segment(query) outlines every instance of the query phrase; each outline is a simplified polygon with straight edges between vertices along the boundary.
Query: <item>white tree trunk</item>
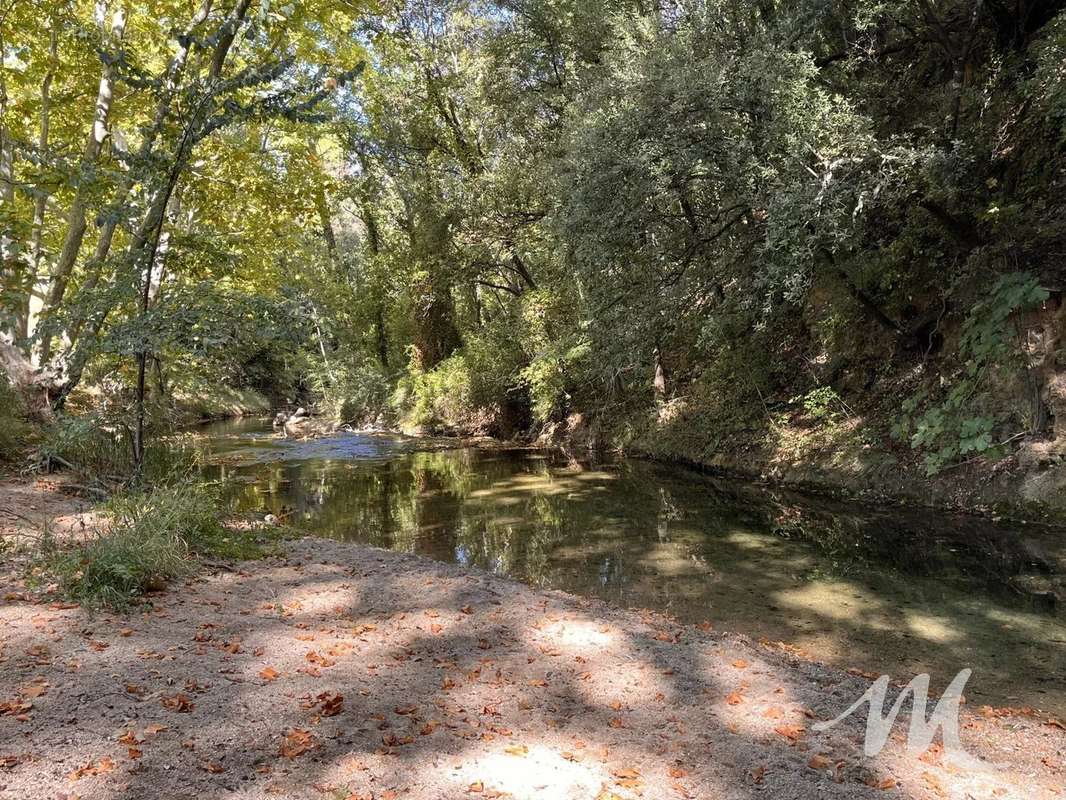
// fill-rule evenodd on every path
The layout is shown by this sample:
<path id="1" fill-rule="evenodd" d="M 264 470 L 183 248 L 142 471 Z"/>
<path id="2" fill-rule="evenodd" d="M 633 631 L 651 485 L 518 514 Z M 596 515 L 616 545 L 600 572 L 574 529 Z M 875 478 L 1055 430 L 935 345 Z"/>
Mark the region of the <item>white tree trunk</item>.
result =
<path id="1" fill-rule="evenodd" d="M 86 231 L 87 198 L 83 183 L 79 184 L 67 219 L 67 230 L 61 251 L 53 272 L 52 283 L 44 310 L 45 315 L 54 310 L 62 301 Z M 96 163 L 109 132 L 109 125 L 114 85 L 114 67 L 105 62 L 100 79 L 92 124 L 81 162 L 82 177 Z M 109 33 L 104 26 L 107 4 L 101 0 L 97 0 L 96 7 L 97 22 L 105 31 L 107 49 L 111 50 L 120 42 L 124 34 L 126 19 L 124 6 L 120 3 L 112 14 Z M 41 348 L 40 361 L 45 363 L 50 353 L 50 342 L 44 341 Z"/>

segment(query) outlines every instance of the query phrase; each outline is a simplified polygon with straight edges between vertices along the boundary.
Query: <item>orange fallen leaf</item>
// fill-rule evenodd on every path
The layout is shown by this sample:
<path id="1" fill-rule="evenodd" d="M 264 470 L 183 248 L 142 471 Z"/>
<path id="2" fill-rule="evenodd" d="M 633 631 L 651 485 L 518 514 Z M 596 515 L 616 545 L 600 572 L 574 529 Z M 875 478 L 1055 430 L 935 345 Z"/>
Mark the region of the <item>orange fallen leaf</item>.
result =
<path id="1" fill-rule="evenodd" d="M 335 661 L 319 654 L 315 651 L 311 650 L 305 656 L 306 660 L 321 667 L 330 667 L 335 665 Z"/>
<path id="2" fill-rule="evenodd" d="M 331 695 L 325 692 L 316 697 L 320 702 L 320 712 L 322 716 L 329 717 L 338 715 L 343 710 L 343 695 L 337 694 Z"/>
<path id="3" fill-rule="evenodd" d="M 314 739 L 308 731 L 301 729 L 292 729 L 286 735 L 279 749 L 279 754 L 283 757 L 292 759 L 297 757 L 306 752 L 314 746 Z"/>
<path id="4" fill-rule="evenodd" d="M 739 659 L 732 662 L 732 666 L 738 669 L 745 669 L 749 666 L 749 662 L 743 659 Z"/>
<path id="5" fill-rule="evenodd" d="M 793 741 L 796 741 L 801 738 L 804 732 L 804 728 L 797 725 L 783 725 L 774 728 L 774 732 L 784 737 Z"/>
<path id="6" fill-rule="evenodd" d="M 106 756 L 96 763 L 90 762 L 72 771 L 68 776 L 71 781 L 77 780 L 83 777 L 104 774 L 115 769 L 115 762 L 109 757 Z"/>
<path id="7" fill-rule="evenodd" d="M 276 680 L 279 677 L 280 673 L 270 666 L 266 666 L 259 673 L 259 677 L 269 682 Z"/>
<path id="8" fill-rule="evenodd" d="M 736 692 L 732 692 L 727 696 L 726 701 L 728 705 L 735 706 L 744 703 L 744 698 L 740 693 Z"/>
<path id="9" fill-rule="evenodd" d="M 867 786 L 884 791 L 890 790 L 895 787 L 897 783 L 895 779 L 891 778 L 878 779 L 874 776 L 870 776 L 863 781 Z"/>
<path id="10" fill-rule="evenodd" d="M 47 682 L 39 679 L 21 688 L 19 693 L 25 698 L 31 699 L 40 697 L 46 693 L 49 686 Z"/>
<path id="11" fill-rule="evenodd" d="M 819 754 L 814 754 L 808 762 L 808 766 L 813 769 L 818 770 L 828 767 L 831 763 L 829 759 Z"/>
<path id="12" fill-rule="evenodd" d="M 186 694 L 179 693 L 169 696 L 163 696 L 161 699 L 162 705 L 169 710 L 181 713 L 188 713 L 193 710 L 194 704 Z"/>

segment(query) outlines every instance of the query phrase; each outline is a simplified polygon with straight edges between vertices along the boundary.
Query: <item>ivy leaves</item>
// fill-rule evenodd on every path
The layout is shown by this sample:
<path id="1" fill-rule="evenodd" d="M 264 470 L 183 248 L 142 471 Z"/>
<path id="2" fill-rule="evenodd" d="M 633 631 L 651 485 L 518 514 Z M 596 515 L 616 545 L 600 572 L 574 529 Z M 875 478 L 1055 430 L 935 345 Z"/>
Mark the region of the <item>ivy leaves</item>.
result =
<path id="1" fill-rule="evenodd" d="M 1018 272 L 1005 275 L 998 279 L 985 299 L 975 305 L 964 323 L 959 348 L 964 364 L 941 401 L 931 401 L 920 392 L 903 403 L 901 416 L 892 427 L 893 438 L 908 439 L 912 448 L 922 453 L 927 475 L 934 476 L 961 459 L 994 455 L 996 431 L 1008 422 L 1007 415 L 992 408 L 990 385 L 997 376 L 1024 368 L 1025 364 L 1019 348 L 1012 345 L 1012 337 L 1019 335 L 1014 323 L 1018 314 L 1036 307 L 1048 298 L 1048 294 L 1030 274 Z M 917 413 L 924 406 L 924 413 Z"/>

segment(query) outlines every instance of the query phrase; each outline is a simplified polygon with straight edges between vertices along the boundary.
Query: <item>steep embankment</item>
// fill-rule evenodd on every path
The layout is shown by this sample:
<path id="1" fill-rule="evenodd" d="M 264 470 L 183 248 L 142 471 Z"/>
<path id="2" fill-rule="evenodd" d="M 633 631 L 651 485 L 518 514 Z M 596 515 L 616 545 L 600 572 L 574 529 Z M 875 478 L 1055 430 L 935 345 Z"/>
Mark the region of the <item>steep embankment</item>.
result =
<path id="1" fill-rule="evenodd" d="M 914 445 L 913 426 L 902 436 L 895 434 L 908 397 L 935 397 L 962 367 L 956 356 L 916 364 L 887 358 L 861 378 L 864 384 L 849 392 L 847 368 L 840 370 L 836 388 L 829 386 L 783 404 L 760 400 L 757 408 L 738 412 L 721 401 L 721 392 L 701 390 L 698 385 L 681 397 L 660 404 L 655 413 L 635 425 L 635 433 L 624 438 L 627 453 L 823 493 L 864 497 L 1066 523 L 1066 366 L 1062 344 L 1066 337 L 1066 304 L 1057 299 L 1011 321 L 1017 332 L 1014 367 L 1000 370 L 968 414 L 1002 420 L 990 434 L 993 446 L 976 453 L 957 455 L 929 474 L 928 451 Z M 591 425 L 575 418 L 570 426 L 570 439 L 581 442 L 609 439 L 611 427 L 596 417 Z M 861 359 L 853 358 L 852 373 L 862 372 Z M 936 408 L 935 403 L 925 400 L 925 408 Z M 793 384 L 799 394 L 802 381 Z"/>

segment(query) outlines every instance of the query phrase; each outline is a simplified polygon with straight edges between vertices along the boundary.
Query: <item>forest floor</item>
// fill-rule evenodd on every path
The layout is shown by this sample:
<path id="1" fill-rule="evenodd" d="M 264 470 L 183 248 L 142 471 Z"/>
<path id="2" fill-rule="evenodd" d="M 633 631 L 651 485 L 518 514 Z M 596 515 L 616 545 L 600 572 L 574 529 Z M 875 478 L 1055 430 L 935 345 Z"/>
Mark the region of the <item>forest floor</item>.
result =
<path id="1" fill-rule="evenodd" d="M 948 754 L 936 745 L 919 758 L 905 753 L 902 718 L 882 754 L 863 756 L 864 713 L 825 733 L 816 733 L 812 723 L 834 717 L 866 691 L 868 679 L 801 659 L 785 647 L 756 644 L 740 635 L 678 624 L 659 614 L 626 610 L 455 566 L 334 541 L 307 539 L 279 544 L 279 555 L 176 583 L 130 613 L 85 610 L 33 594 L 9 557 L 0 570 L 0 798 L 322 798 L 564 798 L 609 800 L 620 798 L 1055 798 L 1065 796 L 1066 730 L 1039 717 L 988 709 L 964 709 L 961 727 L 967 754 Z M 25 517 L 58 517 L 76 534 L 87 509 L 43 484 L 0 483 L 0 505 Z M 0 514 L 0 535 L 10 536 L 24 525 L 19 516 Z"/>

